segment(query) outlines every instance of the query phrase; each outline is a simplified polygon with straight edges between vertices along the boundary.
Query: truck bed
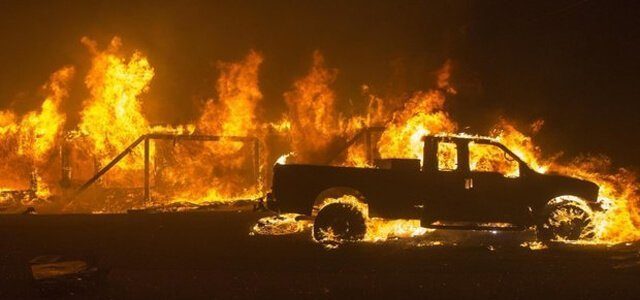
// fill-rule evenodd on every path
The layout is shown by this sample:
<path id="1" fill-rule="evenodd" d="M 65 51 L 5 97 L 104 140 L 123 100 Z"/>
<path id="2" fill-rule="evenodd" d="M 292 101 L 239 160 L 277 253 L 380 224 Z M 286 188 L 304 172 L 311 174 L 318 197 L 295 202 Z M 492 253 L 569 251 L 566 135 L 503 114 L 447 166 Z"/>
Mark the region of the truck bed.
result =
<path id="1" fill-rule="evenodd" d="M 422 174 L 419 170 L 410 170 L 363 168 L 308 165 L 277 165 L 274 169 L 274 180 L 272 189 L 277 209 L 286 212 L 291 212 L 310 215 L 314 204 L 319 194 L 329 189 L 337 187 L 343 187 L 357 190 L 366 198 L 370 211 L 370 215 L 388 218 L 419 218 L 421 212 L 414 206 L 423 203 L 420 194 L 420 184 L 424 185 Z"/>

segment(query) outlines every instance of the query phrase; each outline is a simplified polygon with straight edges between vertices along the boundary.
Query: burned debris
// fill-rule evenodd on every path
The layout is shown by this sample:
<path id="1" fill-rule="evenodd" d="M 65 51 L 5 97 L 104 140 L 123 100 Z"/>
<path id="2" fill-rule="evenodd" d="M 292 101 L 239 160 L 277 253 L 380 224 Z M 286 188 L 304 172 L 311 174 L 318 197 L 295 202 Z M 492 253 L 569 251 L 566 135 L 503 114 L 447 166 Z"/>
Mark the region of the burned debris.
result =
<path id="1" fill-rule="evenodd" d="M 67 257 L 60 255 L 43 255 L 34 258 L 29 261 L 29 267 L 34 284 L 42 296 L 48 297 L 57 296 L 67 296 L 94 292 L 101 285 L 105 284 L 108 271 L 104 266 L 99 266 L 95 258 L 90 259 L 82 258 Z"/>

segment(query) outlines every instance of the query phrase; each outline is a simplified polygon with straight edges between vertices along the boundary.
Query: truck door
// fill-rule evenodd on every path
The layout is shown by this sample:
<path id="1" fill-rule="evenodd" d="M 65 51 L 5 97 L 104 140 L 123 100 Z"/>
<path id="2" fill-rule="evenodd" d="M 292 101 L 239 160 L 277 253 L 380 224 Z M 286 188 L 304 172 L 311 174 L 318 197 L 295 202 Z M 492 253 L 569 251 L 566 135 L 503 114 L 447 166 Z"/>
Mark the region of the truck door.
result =
<path id="1" fill-rule="evenodd" d="M 467 217 L 483 222 L 501 222 L 519 224 L 528 214 L 527 206 L 523 204 L 523 191 L 522 182 L 519 178 L 520 164 L 512 155 L 496 144 L 488 142 L 480 142 L 472 141 L 468 143 L 469 165 L 469 176 L 465 179 L 468 183 L 467 188 L 467 198 L 468 204 L 474 212 Z"/>
<path id="2" fill-rule="evenodd" d="M 465 189 L 465 177 L 468 173 L 464 167 L 466 164 L 463 154 L 466 145 L 462 145 L 455 140 L 439 139 L 434 139 L 425 143 L 424 165 L 423 169 L 425 176 L 426 189 L 424 193 L 424 202 L 422 223 L 424 227 L 439 222 L 459 221 L 470 208 L 468 202 L 466 201 L 468 190 Z"/>

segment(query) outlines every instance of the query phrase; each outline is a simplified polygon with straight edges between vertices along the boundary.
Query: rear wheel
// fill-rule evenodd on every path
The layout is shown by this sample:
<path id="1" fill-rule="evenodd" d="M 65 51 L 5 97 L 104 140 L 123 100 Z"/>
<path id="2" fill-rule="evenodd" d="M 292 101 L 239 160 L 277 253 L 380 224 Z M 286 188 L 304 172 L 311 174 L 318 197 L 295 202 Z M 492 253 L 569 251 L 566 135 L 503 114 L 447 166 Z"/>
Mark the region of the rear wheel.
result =
<path id="1" fill-rule="evenodd" d="M 547 242 L 553 240 L 568 240 L 568 241 L 592 238 L 594 234 L 593 229 L 593 224 L 590 210 L 579 203 L 571 202 L 563 202 L 552 205 L 547 208 L 537 229 L 538 235 L 541 240 Z"/>
<path id="2" fill-rule="evenodd" d="M 316 240 L 323 243 L 340 243 L 346 241 L 358 241 L 364 238 L 366 231 L 366 225 L 364 216 L 355 206 L 347 203 L 332 203 L 322 208 L 318 213 L 315 220 L 313 228 L 313 235 Z"/>

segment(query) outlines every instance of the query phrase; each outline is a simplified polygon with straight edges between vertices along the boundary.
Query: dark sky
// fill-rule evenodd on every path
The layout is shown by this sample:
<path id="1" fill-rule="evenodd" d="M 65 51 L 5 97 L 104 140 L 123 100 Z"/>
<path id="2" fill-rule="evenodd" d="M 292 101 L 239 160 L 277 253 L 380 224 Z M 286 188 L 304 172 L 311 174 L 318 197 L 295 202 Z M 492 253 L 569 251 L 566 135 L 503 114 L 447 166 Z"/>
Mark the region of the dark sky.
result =
<path id="1" fill-rule="evenodd" d="M 378 94 L 389 95 L 431 88 L 434 72 L 449 57 L 454 63 L 454 83 L 460 92 L 447 105 L 461 127 L 470 126 L 470 131 L 483 132 L 501 116 L 526 124 L 542 117 L 547 123 L 537 139 L 549 151 L 563 150 L 570 155 L 581 153 L 605 153 L 623 166 L 639 167 L 640 95 L 640 6 L 633 1 L 589 1 L 569 0 L 547 1 L 177 1 L 165 4 L 155 1 L 0 1 L 0 107 L 22 111 L 36 108 L 36 91 L 53 70 L 67 64 L 76 65 L 83 76 L 91 58 L 79 41 L 82 36 L 92 37 L 104 45 L 115 35 L 122 36 L 126 50 L 139 49 L 147 55 L 157 72 L 149 94 L 145 96 L 145 111 L 154 122 L 185 122 L 195 117 L 201 100 L 214 94 L 215 62 L 241 59 L 251 48 L 262 52 L 265 57 L 260 79 L 266 106 L 264 114 L 275 120 L 284 110 L 283 92 L 291 86 L 293 80 L 307 72 L 314 48 L 323 51 L 329 65 L 340 69 L 335 87 L 342 104 L 364 102 L 359 86 L 369 84 Z M 66 106 L 72 119 L 87 91 L 76 87 L 72 100 Z M 81 87 L 81 77 L 76 84 Z"/>

